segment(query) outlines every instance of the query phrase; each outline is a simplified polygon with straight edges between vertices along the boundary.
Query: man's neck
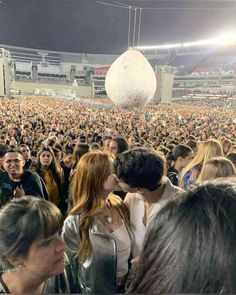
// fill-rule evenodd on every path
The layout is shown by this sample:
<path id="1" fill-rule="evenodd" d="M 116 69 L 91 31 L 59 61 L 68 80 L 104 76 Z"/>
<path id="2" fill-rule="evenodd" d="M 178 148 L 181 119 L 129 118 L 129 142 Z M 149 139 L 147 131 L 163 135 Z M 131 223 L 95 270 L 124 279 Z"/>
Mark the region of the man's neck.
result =
<path id="1" fill-rule="evenodd" d="M 23 175 L 23 171 L 22 174 L 18 175 L 12 175 L 8 174 L 9 178 L 14 181 L 17 182 L 19 182 L 21 179 Z"/>
<path id="2" fill-rule="evenodd" d="M 162 197 L 164 192 L 165 186 L 164 182 L 159 188 L 153 191 L 146 191 L 141 195 L 144 197 L 145 201 L 148 205 L 152 205 L 153 203 L 157 203 Z"/>

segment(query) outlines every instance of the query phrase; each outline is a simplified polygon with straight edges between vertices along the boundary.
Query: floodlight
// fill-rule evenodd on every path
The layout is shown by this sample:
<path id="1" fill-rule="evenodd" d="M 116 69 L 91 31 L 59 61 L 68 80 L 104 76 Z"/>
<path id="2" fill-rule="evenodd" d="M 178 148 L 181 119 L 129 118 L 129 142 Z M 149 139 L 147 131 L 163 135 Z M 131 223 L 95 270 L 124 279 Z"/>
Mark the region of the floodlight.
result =
<path id="1" fill-rule="evenodd" d="M 166 49 L 179 48 L 183 45 L 181 43 L 178 43 L 174 44 L 165 44 L 161 45 L 147 46 L 139 46 L 135 47 L 136 49 L 143 50 L 150 50 L 154 49 L 152 50 L 159 49 Z"/>
<path id="2" fill-rule="evenodd" d="M 236 34 L 230 33 L 226 34 L 225 34 L 216 38 L 213 38 L 201 40 L 190 42 L 179 43 L 171 44 L 156 45 L 150 46 L 140 46 L 134 47 L 135 49 L 142 50 L 146 50 L 171 49 L 185 47 L 206 46 L 212 45 L 216 45 L 220 46 L 229 45 L 236 42 Z"/>
<path id="3" fill-rule="evenodd" d="M 181 46 L 186 47 L 202 46 L 205 46 L 215 44 L 217 43 L 217 39 L 213 38 L 215 39 L 208 39 L 202 40 L 191 42 L 187 42 L 183 43 L 183 45 Z"/>
<path id="4" fill-rule="evenodd" d="M 232 34 L 227 34 L 223 35 L 218 38 L 218 44 L 221 45 L 228 45 L 232 43 L 236 42 L 236 35 L 231 33 Z"/>

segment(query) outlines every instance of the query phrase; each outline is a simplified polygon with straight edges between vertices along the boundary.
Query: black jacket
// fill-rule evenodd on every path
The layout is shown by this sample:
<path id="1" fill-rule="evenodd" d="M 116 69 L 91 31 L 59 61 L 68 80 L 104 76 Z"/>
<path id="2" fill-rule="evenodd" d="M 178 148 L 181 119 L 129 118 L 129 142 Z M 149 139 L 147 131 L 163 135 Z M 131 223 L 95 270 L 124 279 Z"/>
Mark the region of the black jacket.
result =
<path id="1" fill-rule="evenodd" d="M 24 171 L 20 181 L 18 182 L 12 180 L 9 176 L 7 172 L 5 172 L 1 173 L 0 178 L 0 206 L 1 206 L 10 201 L 14 196 L 14 190 L 18 187 L 22 186 L 25 192 L 25 195 L 31 195 L 36 197 L 40 197 L 45 199 L 48 200 L 48 195 L 47 190 L 43 181 L 39 175 L 36 172 Z"/>

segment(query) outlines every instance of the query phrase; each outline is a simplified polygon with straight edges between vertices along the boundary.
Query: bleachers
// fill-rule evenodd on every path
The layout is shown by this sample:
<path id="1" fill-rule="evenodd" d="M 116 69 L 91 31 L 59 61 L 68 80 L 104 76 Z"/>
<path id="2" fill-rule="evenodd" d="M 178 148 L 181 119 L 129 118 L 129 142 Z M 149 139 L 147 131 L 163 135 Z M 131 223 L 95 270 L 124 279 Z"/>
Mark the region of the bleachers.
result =
<path id="1" fill-rule="evenodd" d="M 11 53 L 12 58 L 16 61 L 21 62 L 29 62 L 34 61 L 38 62 L 43 61 L 42 55 L 40 50 L 34 49 L 36 50 L 28 49 L 23 49 L 13 48 L 9 48 L 9 50 Z M 59 65 L 60 63 L 60 57 L 59 53 L 54 53 L 50 52 L 50 53 L 43 52 L 43 53 L 45 57 L 45 61 L 49 63 L 51 65 Z"/>

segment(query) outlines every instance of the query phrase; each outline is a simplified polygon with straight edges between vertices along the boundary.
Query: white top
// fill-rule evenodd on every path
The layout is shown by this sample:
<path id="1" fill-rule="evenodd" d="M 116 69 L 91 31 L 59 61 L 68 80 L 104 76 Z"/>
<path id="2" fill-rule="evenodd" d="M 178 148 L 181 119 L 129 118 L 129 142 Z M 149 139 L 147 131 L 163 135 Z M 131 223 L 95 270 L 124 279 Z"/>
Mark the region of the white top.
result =
<path id="1" fill-rule="evenodd" d="M 143 196 L 137 193 L 127 193 L 124 201 L 128 207 L 130 212 L 130 220 L 135 239 L 134 252 L 134 257 L 138 256 L 142 248 L 142 246 L 147 229 L 150 223 L 154 217 L 166 203 L 170 199 L 176 195 L 177 193 L 182 192 L 182 189 L 173 185 L 167 177 L 165 179 L 165 186 L 163 194 L 159 201 L 155 204 L 150 214 L 147 219 L 146 228 L 143 222 L 143 218 L 145 214 L 145 204 Z"/>
<path id="2" fill-rule="evenodd" d="M 130 256 L 131 248 L 131 242 L 129 234 L 125 225 L 123 221 L 123 225 L 111 233 L 108 234 L 111 236 L 114 240 L 115 238 L 117 249 L 117 278 L 121 278 L 127 275 L 128 271 L 128 264 L 127 262 Z"/>

